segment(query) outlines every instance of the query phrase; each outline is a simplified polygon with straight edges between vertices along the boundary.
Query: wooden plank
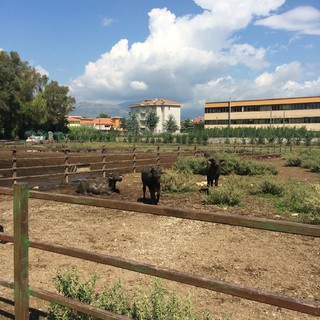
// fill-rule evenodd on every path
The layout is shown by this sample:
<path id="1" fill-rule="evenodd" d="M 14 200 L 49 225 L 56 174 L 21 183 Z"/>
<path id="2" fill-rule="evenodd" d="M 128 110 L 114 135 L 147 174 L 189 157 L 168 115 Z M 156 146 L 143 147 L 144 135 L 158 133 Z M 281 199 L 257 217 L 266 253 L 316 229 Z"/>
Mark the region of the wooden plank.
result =
<path id="1" fill-rule="evenodd" d="M 61 295 L 44 290 L 38 288 L 34 288 L 30 287 L 30 295 L 34 297 L 48 301 L 52 303 L 55 303 L 74 310 L 78 311 L 97 318 L 107 320 L 128 320 L 132 319 L 125 316 L 119 315 L 85 303 L 68 298 Z"/>
<path id="2" fill-rule="evenodd" d="M 184 209 L 176 209 L 171 207 L 147 205 L 147 204 L 131 202 L 125 202 L 117 200 L 104 199 L 88 197 L 80 197 L 68 195 L 49 193 L 34 191 L 30 191 L 30 197 L 40 199 L 61 202 L 103 207 L 114 209 L 166 216 L 202 221 L 225 224 L 244 227 L 258 229 L 280 232 L 296 234 L 316 237 L 320 237 L 320 227 L 315 225 L 310 225 L 306 224 L 260 218 L 226 214 L 220 213 L 215 213 L 202 210 Z"/>
<path id="3" fill-rule="evenodd" d="M 320 302 L 310 301 L 292 297 L 256 288 L 252 288 L 219 280 L 204 277 L 184 272 L 159 267 L 152 265 L 107 255 L 103 254 L 95 253 L 84 250 L 61 245 L 53 244 L 47 242 L 30 240 L 30 246 L 41 250 L 48 251 L 81 259 L 107 265 L 157 277 L 186 284 L 202 288 L 259 302 L 305 313 L 320 316 Z"/>
<path id="4" fill-rule="evenodd" d="M 2 286 L 10 289 L 14 289 L 14 282 L 12 281 L 7 280 L 3 279 L 0 278 L 0 286 Z"/>
<path id="5" fill-rule="evenodd" d="M 29 318 L 28 270 L 28 252 L 29 248 L 28 231 L 28 188 L 27 184 L 22 184 L 18 183 L 14 185 L 14 208 L 13 212 L 14 228 L 14 290 L 15 304 L 14 308 L 15 312 L 15 318 L 18 320 L 28 320 Z"/>

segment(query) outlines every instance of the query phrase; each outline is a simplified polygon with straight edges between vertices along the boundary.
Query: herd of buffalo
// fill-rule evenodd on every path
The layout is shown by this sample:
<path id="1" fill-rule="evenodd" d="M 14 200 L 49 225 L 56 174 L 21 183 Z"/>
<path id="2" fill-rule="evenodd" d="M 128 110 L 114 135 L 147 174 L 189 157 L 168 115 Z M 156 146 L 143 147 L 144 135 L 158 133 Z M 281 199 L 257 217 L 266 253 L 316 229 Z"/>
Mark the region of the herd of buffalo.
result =
<path id="1" fill-rule="evenodd" d="M 77 187 L 77 193 L 86 195 L 89 194 L 101 195 L 106 194 L 111 194 L 116 191 L 116 183 L 122 181 L 122 175 L 116 172 L 110 174 L 105 178 L 90 178 L 81 180 Z M 146 165 L 141 170 L 141 176 L 143 196 L 144 201 L 146 198 L 146 189 L 148 187 L 152 204 L 158 204 L 160 197 L 160 189 L 161 175 L 165 173 L 159 165 Z M 213 186 L 213 182 L 217 188 L 219 178 L 221 174 L 221 166 L 224 162 L 224 161 L 213 156 L 212 151 L 205 151 L 203 156 L 207 158 L 206 172 L 208 188 Z"/>

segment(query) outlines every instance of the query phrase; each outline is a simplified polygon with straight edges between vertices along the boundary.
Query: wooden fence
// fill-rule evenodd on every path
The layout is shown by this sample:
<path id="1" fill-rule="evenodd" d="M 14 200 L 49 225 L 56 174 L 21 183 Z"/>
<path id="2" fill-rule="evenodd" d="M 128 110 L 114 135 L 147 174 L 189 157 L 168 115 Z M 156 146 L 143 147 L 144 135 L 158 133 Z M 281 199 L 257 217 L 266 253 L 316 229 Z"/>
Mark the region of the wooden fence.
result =
<path id="1" fill-rule="evenodd" d="M 139 171 L 142 166 L 146 164 L 158 164 L 164 167 L 170 167 L 180 156 L 195 155 L 200 154 L 196 146 L 193 150 L 182 151 L 179 146 L 173 151 L 161 151 L 159 145 L 154 151 L 139 150 L 134 146 L 131 150 L 122 152 L 111 152 L 104 148 L 101 150 L 96 150 L 92 152 L 72 152 L 68 149 L 63 150 L 63 152 L 41 152 L 31 153 L 37 156 L 30 156 L 21 150 L 13 149 L 10 156 L 8 152 L 6 158 L 0 158 L 1 165 L 0 168 L 0 183 L 8 181 L 15 183 L 19 181 L 30 181 L 30 179 L 43 179 L 55 177 L 56 178 L 60 176 L 62 181 L 67 184 L 69 183 L 69 177 L 72 175 L 82 174 L 86 173 L 87 175 L 98 174 L 105 178 L 107 172 L 118 171 L 121 173 L 134 172 Z M 29 149 L 32 152 L 38 149 Z M 23 165 L 26 163 L 31 165 Z"/>
<path id="2" fill-rule="evenodd" d="M 230 145 L 217 145 L 203 148 L 196 146 L 177 146 L 174 148 L 155 146 L 151 149 L 133 146 L 133 149 L 111 151 L 105 148 L 98 150 L 88 150 L 91 152 L 77 152 L 71 149 L 65 149 L 58 152 L 54 152 L 44 148 L 15 149 L 6 151 L 6 156 L 0 157 L 0 184 L 8 186 L 19 181 L 24 182 L 32 180 L 59 178 L 63 183 L 68 184 L 71 176 L 82 174 L 83 175 L 94 175 L 98 174 L 105 178 L 107 172 L 118 171 L 119 173 L 138 172 L 144 164 L 158 164 L 164 167 L 171 167 L 176 160 L 182 156 L 203 156 L 203 149 L 221 153 L 234 153 L 246 156 L 276 157 L 289 150 L 284 148 L 273 146 L 249 146 L 236 144 Z"/>
<path id="3" fill-rule="evenodd" d="M 14 290 L 14 296 L 15 320 L 29 320 L 29 296 L 33 296 L 50 302 L 62 305 L 101 319 L 129 319 L 126 317 L 117 315 L 112 313 L 62 296 L 39 288 L 30 287 L 28 279 L 29 275 L 28 257 L 29 247 L 86 260 L 178 282 L 259 302 L 297 311 L 303 313 L 320 316 L 320 302 L 296 298 L 277 293 L 205 277 L 197 275 L 164 268 L 135 261 L 91 252 L 77 248 L 47 242 L 31 240 L 28 236 L 28 199 L 31 198 L 68 203 L 72 203 L 93 206 L 165 216 L 239 226 L 278 232 L 290 233 L 313 237 L 320 237 L 320 227 L 316 226 L 282 221 L 270 220 L 259 218 L 214 213 L 188 209 L 177 209 L 161 206 L 151 206 L 146 204 L 105 199 L 95 199 L 91 197 L 79 197 L 33 191 L 28 191 L 28 184 L 16 183 L 13 188 L 0 188 L 0 193 L 14 196 L 14 207 L 13 211 L 14 223 L 14 234 L 0 233 L 0 240 L 14 242 L 14 282 L 7 279 L 0 279 L 0 285 Z"/>

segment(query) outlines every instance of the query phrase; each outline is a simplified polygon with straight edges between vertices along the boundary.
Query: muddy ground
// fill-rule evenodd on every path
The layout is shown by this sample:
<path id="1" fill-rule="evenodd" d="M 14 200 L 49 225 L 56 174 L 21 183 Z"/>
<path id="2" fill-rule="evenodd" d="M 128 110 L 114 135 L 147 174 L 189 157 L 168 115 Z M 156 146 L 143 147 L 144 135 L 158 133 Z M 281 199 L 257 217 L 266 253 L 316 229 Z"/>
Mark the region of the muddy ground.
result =
<path id="1" fill-rule="evenodd" d="M 52 202 L 30 199 L 29 220 L 30 238 L 48 241 L 151 264 L 244 285 L 285 294 L 294 297 L 320 301 L 320 239 L 316 238 L 263 231 L 231 226 L 170 218 L 130 212 Z M 60 270 L 68 270 L 74 265 L 85 280 L 95 271 L 100 277 L 98 288 L 121 279 L 122 285 L 129 290 L 150 286 L 153 281 L 152 277 L 76 259 L 40 251 L 35 249 L 30 249 L 30 269 L 29 274 L 31 286 L 54 291 L 52 277 Z M 167 281 L 162 282 L 170 291 L 176 290 L 183 297 L 190 296 L 196 309 L 206 309 L 213 315 L 213 319 L 236 320 L 259 319 L 265 320 L 274 319 L 296 320 L 315 319 L 315 317 L 284 309 Z M 261 205 L 258 200 L 237 208 L 224 208 L 204 205 L 201 193 L 180 195 L 162 194 L 160 204 L 177 208 L 189 208 L 261 217 L 276 218 L 274 210 L 268 206 Z M 142 197 L 140 175 L 127 173 L 118 185 L 120 193 L 113 193 L 110 198 L 127 201 L 137 201 Z M 279 173 L 274 179 L 287 179 L 314 182 L 320 182 L 320 175 L 300 168 L 284 167 L 284 161 L 280 159 L 264 160 L 270 162 L 278 168 Z M 13 246 L 9 243 L 0 246 L 1 258 L 0 278 L 13 280 Z M 6 232 L 12 233 L 12 197 L 0 195 L 0 224 L 4 226 Z M 13 319 L 13 307 L 9 304 L 13 299 L 13 291 L 0 286 L 0 319 Z M 51 192 L 75 194 L 76 185 L 58 187 Z M 45 311 L 47 307 L 45 302 L 32 298 L 31 306 Z M 225 182 L 228 177 L 222 177 L 221 184 Z"/>

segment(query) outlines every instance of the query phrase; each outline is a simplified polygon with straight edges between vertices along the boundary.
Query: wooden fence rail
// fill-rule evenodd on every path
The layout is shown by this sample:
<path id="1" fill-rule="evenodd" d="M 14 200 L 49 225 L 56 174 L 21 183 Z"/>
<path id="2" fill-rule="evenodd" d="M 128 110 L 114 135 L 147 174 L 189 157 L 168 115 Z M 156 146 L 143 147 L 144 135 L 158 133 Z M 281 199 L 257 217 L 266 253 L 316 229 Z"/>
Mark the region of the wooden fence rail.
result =
<path id="1" fill-rule="evenodd" d="M 162 150 L 159 145 L 153 151 L 139 150 L 135 145 L 130 151 L 115 153 L 108 153 L 106 148 L 85 154 L 71 153 L 69 148 L 50 157 L 18 157 L 18 151 L 13 149 L 11 155 L 11 166 L 4 167 L 3 164 L 0 170 L 0 181 L 11 181 L 14 183 L 31 179 L 42 178 L 49 178 L 55 176 L 61 176 L 64 183 L 68 184 L 70 175 L 75 175 L 79 174 L 78 169 L 87 165 L 87 172 L 98 173 L 104 178 L 107 172 L 118 171 L 121 173 L 136 172 L 146 163 L 157 164 L 166 167 L 170 167 L 180 156 L 198 156 L 203 154 L 203 150 L 197 146 L 194 147 L 190 146 L 183 149 L 179 144 L 176 148 L 168 151 L 164 146 Z M 276 146 L 248 146 L 239 144 L 229 145 L 224 144 L 207 147 L 205 148 L 219 152 L 231 152 L 239 154 L 252 156 L 259 155 L 278 156 L 285 148 L 281 149 L 281 147 L 277 149 Z M 29 169 L 33 171 L 38 169 L 39 173 L 35 174 L 23 174 L 20 172 L 28 172 Z M 32 162 L 32 165 L 20 165 L 27 162 Z M 56 162 L 50 164 L 40 165 L 44 162 L 52 162 Z M 49 171 L 49 173 L 40 173 L 45 170 Z M 117 167 L 114 167 L 114 163 L 117 163 Z M 54 176 L 50 171 L 54 170 Z M 7 175 L 10 171 L 10 176 Z"/>
<path id="2" fill-rule="evenodd" d="M 14 194 L 14 236 L 4 233 L 0 233 L 0 240 L 14 242 L 14 283 L 0 278 L 0 285 L 14 289 L 15 295 L 15 314 L 17 320 L 26 320 L 29 308 L 29 295 L 60 304 L 102 319 L 129 319 L 71 300 L 43 290 L 29 287 L 28 282 L 28 252 L 30 247 L 112 266 L 158 277 L 239 297 L 259 302 L 277 306 L 313 315 L 320 316 L 320 302 L 295 298 L 280 294 L 200 276 L 125 259 L 91 252 L 84 250 L 42 241 L 35 241 L 28 238 L 28 198 L 32 198 L 62 202 L 80 204 L 154 214 L 202 221 L 223 223 L 238 226 L 306 235 L 320 238 L 320 228 L 316 226 L 287 222 L 210 213 L 204 211 L 190 210 L 178 210 L 172 208 L 135 203 L 124 203 L 120 201 L 104 199 L 93 199 L 89 197 L 79 197 L 29 191 L 27 184 L 14 184 L 14 189 L 0 188 L 0 193 Z"/>
<path id="3" fill-rule="evenodd" d="M 197 151 L 197 147 L 192 151 L 181 151 L 179 146 L 175 152 L 160 152 L 160 147 L 158 146 L 156 150 L 152 152 L 138 151 L 134 146 L 131 152 L 107 154 L 105 147 L 99 152 L 91 153 L 88 155 L 71 154 L 68 150 L 64 150 L 64 156 L 59 155 L 52 157 L 37 157 L 33 158 L 17 157 L 17 150 L 13 148 L 11 159 L 12 159 L 12 163 L 11 167 L 4 168 L 0 168 L 0 173 L 11 172 L 11 177 L 0 177 L 0 181 L 11 181 L 15 183 L 19 180 L 23 180 L 35 178 L 53 177 L 52 173 L 27 175 L 18 175 L 18 171 L 40 169 L 44 170 L 57 169 L 62 171 L 58 172 L 55 172 L 55 176 L 63 175 L 63 182 L 67 184 L 69 183 L 69 175 L 79 174 L 75 168 L 80 167 L 84 165 L 88 165 L 88 172 L 95 173 L 100 173 L 104 178 L 107 171 L 111 172 L 117 170 L 120 172 L 126 170 L 126 173 L 131 167 L 131 172 L 135 172 L 147 162 L 164 166 L 171 166 L 175 160 L 177 160 L 180 155 L 196 155 Z M 25 161 L 32 161 L 33 165 L 31 166 L 19 166 L 18 163 L 22 163 Z M 39 162 L 48 161 L 57 161 L 59 163 L 51 164 L 39 165 Z M 91 169 L 92 166 L 98 167 L 101 169 Z M 113 167 L 115 162 L 117 163 L 117 167 Z"/>

